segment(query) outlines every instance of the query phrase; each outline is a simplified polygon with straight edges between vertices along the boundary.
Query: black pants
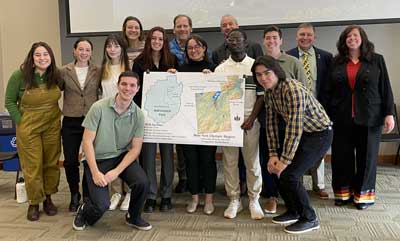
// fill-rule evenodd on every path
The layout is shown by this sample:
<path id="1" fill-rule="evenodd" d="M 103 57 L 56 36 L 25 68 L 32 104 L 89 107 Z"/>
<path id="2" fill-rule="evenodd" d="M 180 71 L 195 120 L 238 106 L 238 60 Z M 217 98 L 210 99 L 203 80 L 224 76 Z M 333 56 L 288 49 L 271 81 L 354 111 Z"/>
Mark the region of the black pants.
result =
<path id="1" fill-rule="evenodd" d="M 310 203 L 309 197 L 301 181 L 304 174 L 307 171 L 326 154 L 332 142 L 333 134 L 332 128 L 330 127 L 324 131 L 311 133 L 303 132 L 301 139 L 294 157 L 291 164 L 281 173 L 279 180 L 279 192 L 285 203 L 287 210 L 290 212 L 298 213 L 300 215 L 300 219 L 310 221 L 316 219 L 316 214 Z"/>
<path id="2" fill-rule="evenodd" d="M 141 167 L 138 161 L 135 161 L 129 165 L 119 176 L 129 187 L 131 190 L 130 200 L 128 212 L 133 220 L 140 218 L 148 190 L 148 179 L 144 171 Z M 102 187 L 95 185 L 89 167 L 85 161 L 85 174 L 86 176 L 89 194 L 89 198 L 85 200 L 85 203 L 83 209 L 83 214 L 85 219 L 90 226 L 96 223 L 108 209 L 110 204 L 109 191 L 108 186 Z M 126 153 L 122 153 L 119 157 L 101 160 L 97 160 L 97 165 L 100 171 L 104 174 L 113 169 L 121 162 Z"/>
<path id="3" fill-rule="evenodd" d="M 182 145 L 176 144 L 175 146 L 177 157 L 177 163 L 176 167 L 178 174 L 179 181 L 182 181 L 187 180 L 187 173 L 186 166 L 186 162 L 184 158 L 183 149 Z"/>
<path id="4" fill-rule="evenodd" d="M 348 200 L 354 193 L 354 202 L 359 203 L 370 203 L 374 202 L 375 194 L 376 170 L 382 126 L 372 127 L 361 126 L 354 123 L 350 126 L 334 126 L 335 132 L 332 147 L 332 185 L 335 196 L 335 199 L 344 200 Z"/>
<path id="5" fill-rule="evenodd" d="M 79 159 L 79 151 L 83 135 L 84 129 L 81 125 L 85 117 L 70 117 L 64 116 L 62 123 L 62 128 L 61 130 L 63 149 L 65 159 L 63 164 L 65 171 L 67 180 L 70 190 L 72 194 L 79 192 L 79 185 L 80 177 L 79 168 L 80 164 Z M 86 180 L 82 178 L 82 187 L 84 196 L 87 196 L 87 188 L 85 184 Z"/>
<path id="6" fill-rule="evenodd" d="M 279 194 L 278 191 L 278 185 L 279 181 L 277 175 L 272 173 L 269 173 L 267 167 L 269 159 L 269 151 L 267 142 L 266 129 L 262 127 L 260 130 L 259 142 L 260 162 L 261 170 L 263 182 L 263 187 L 262 189 L 265 194 L 267 198 L 275 197 L 277 198 Z M 285 132 L 284 129 L 279 129 L 279 147 L 277 151 L 279 158 L 281 154 L 284 141 Z"/>
<path id="7" fill-rule="evenodd" d="M 214 193 L 216 188 L 217 169 L 215 159 L 215 155 L 217 147 L 215 146 L 191 145 L 182 145 L 183 152 L 187 167 L 187 178 L 189 190 L 192 195 L 198 194 L 201 190 L 202 187 L 204 187 L 205 193 L 210 194 Z"/>

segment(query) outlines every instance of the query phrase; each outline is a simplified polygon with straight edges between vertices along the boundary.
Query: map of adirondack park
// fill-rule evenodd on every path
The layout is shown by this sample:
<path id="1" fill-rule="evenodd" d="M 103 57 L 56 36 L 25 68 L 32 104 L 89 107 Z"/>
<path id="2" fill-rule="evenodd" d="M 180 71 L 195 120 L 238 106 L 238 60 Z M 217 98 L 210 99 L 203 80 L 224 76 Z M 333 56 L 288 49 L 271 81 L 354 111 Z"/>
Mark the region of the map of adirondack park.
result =
<path id="1" fill-rule="evenodd" d="M 244 110 L 244 79 L 234 75 L 228 75 L 213 73 L 209 74 L 197 73 L 179 73 L 174 74 L 163 72 L 150 72 L 149 74 L 145 74 L 143 82 L 142 108 L 145 118 L 144 142 L 161 143 L 192 144 L 234 146 L 242 146 L 243 142 L 243 132 L 240 126 L 243 122 Z"/>
<path id="2" fill-rule="evenodd" d="M 228 76 L 227 82 L 221 84 L 221 90 L 201 93 L 196 93 L 196 103 L 197 121 L 198 133 L 200 134 L 204 133 L 223 132 L 232 130 L 231 123 L 230 100 L 240 99 L 243 95 L 243 91 L 241 88 L 242 79 L 238 79 L 238 76 Z"/>
<path id="3" fill-rule="evenodd" d="M 181 103 L 181 98 L 183 87 L 182 83 L 178 83 L 175 75 L 171 75 L 166 77 L 166 79 L 158 80 L 155 85 L 150 88 L 146 93 L 147 97 L 147 101 L 145 102 L 144 107 L 148 112 L 151 119 L 158 123 L 165 123 L 171 120 L 179 112 Z"/>

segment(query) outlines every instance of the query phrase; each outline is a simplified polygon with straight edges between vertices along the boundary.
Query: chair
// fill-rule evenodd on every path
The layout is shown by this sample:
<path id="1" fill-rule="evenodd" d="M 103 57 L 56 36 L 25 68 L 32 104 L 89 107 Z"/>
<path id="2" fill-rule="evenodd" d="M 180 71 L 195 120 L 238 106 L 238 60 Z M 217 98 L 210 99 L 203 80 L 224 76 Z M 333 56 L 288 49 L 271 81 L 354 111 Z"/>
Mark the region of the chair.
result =
<path id="1" fill-rule="evenodd" d="M 11 160 L 11 159 L 18 158 L 18 154 L 15 150 L 15 152 L 0 152 L 0 163 L 3 164 L 5 160 L 6 161 Z M 17 170 L 16 179 L 16 183 L 18 182 L 19 176 L 19 170 Z M 14 197 L 16 200 L 16 187 L 15 189 L 15 193 Z"/>
<path id="2" fill-rule="evenodd" d="M 381 138 L 381 142 L 394 142 L 398 143 L 398 146 L 395 159 L 395 165 L 397 165 L 399 160 L 400 146 L 400 131 L 399 122 L 398 118 L 396 105 L 394 105 L 394 114 L 395 128 L 395 132 L 393 133 L 382 134 Z"/>

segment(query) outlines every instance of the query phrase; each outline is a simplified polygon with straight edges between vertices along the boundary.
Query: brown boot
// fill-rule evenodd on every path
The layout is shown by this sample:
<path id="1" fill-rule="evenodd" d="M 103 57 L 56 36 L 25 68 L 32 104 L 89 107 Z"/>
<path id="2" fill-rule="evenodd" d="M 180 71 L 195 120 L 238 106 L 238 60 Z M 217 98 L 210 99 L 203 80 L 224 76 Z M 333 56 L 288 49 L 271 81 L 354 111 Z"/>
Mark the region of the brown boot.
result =
<path id="1" fill-rule="evenodd" d="M 51 197 L 50 195 L 46 195 L 46 199 L 43 203 L 43 208 L 45 213 L 49 216 L 53 216 L 57 214 L 57 208 L 53 203 L 51 199 Z"/>
<path id="2" fill-rule="evenodd" d="M 27 219 L 30 221 L 35 221 L 39 220 L 39 205 L 29 205 L 27 213 Z"/>

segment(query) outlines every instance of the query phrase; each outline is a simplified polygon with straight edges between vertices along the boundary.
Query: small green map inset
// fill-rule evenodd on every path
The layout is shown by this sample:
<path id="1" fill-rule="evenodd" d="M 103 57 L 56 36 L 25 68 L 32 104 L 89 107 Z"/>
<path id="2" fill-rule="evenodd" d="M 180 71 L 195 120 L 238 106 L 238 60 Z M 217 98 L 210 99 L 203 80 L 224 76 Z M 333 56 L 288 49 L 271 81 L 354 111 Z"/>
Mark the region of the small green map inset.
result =
<path id="1" fill-rule="evenodd" d="M 227 79 L 228 79 L 225 83 L 221 84 L 221 91 L 215 91 L 200 93 L 196 93 L 196 102 L 197 124 L 198 134 L 221 132 L 232 131 L 231 123 L 230 100 L 241 99 L 244 93 L 241 87 L 243 80 L 238 78 L 240 76 L 228 76 Z"/>
<path id="2" fill-rule="evenodd" d="M 165 123 L 172 119 L 173 117 L 177 115 L 180 110 L 181 104 L 181 97 L 183 89 L 182 83 L 178 83 L 177 79 L 175 75 L 170 75 L 172 76 L 167 76 L 167 79 L 161 80 L 156 81 L 155 84 L 150 87 L 146 94 L 146 101 L 144 107 L 144 109 L 148 112 L 148 116 L 157 123 Z"/>

